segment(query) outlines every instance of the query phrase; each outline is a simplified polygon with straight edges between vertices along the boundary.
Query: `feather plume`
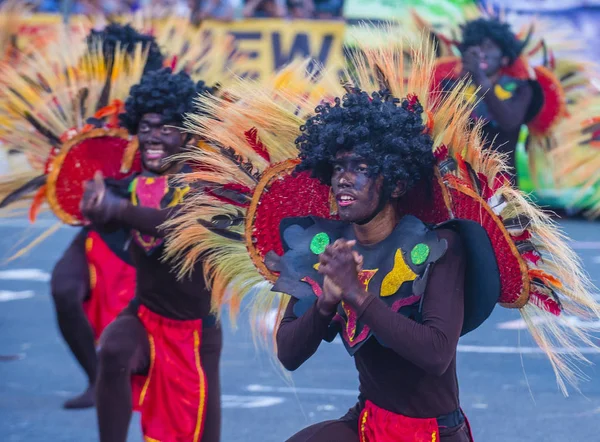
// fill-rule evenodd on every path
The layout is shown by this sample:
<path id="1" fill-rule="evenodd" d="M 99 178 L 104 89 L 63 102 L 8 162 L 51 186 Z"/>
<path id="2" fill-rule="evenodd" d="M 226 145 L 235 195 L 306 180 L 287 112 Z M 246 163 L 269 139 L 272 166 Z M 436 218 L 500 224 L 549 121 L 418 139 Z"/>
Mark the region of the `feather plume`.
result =
<path id="1" fill-rule="evenodd" d="M 593 286 L 578 257 L 568 245 L 564 235 L 548 216 L 502 178 L 506 165 L 503 156 L 492 150 L 485 150 L 480 123 L 472 126 L 470 118 L 474 104 L 466 100 L 468 85 L 464 80 L 450 93 L 434 94 L 431 89 L 435 50 L 427 39 L 417 45 L 405 44 L 366 48 L 351 59 L 351 67 L 343 75 L 343 85 L 331 81 L 326 71 L 318 80 L 308 75 L 304 64 L 293 64 L 263 84 L 240 78 L 226 89 L 228 100 L 216 97 L 202 99 L 198 104 L 198 113 L 187 116 L 185 127 L 219 149 L 196 149 L 186 153 L 186 159 L 207 167 L 182 179 L 203 181 L 206 187 L 234 183 L 254 189 L 253 201 L 269 170 L 297 157 L 295 142 L 305 118 L 319 102 L 343 95 L 346 90 L 355 86 L 367 91 L 378 90 L 383 83 L 395 97 L 406 97 L 415 94 L 432 120 L 431 135 L 440 155 L 464 163 L 462 167 L 449 169 L 441 179 L 441 185 L 447 191 L 459 189 L 468 179 L 471 198 L 479 204 L 481 213 L 491 213 L 518 263 L 522 280 L 521 303 L 506 306 L 519 308 L 535 340 L 548 357 L 556 374 L 558 385 L 566 395 L 566 384 L 575 384 L 579 376 L 578 367 L 573 363 L 586 360 L 576 344 L 582 341 L 587 345 L 595 346 L 578 325 L 563 324 L 562 314 L 600 319 L 600 307 L 591 294 Z M 254 333 L 264 341 L 266 337 L 264 322 L 269 310 L 277 305 L 279 320 L 289 296 L 270 292 L 271 282 L 256 267 L 251 255 L 252 220 L 246 208 L 224 203 L 209 192 L 199 190 L 185 203 L 181 216 L 167 222 L 168 234 L 165 259 L 174 262 L 180 275 L 185 276 L 201 258 L 204 263 L 204 271 L 213 294 L 213 311 L 220 314 L 224 306 L 229 306 L 234 321 L 243 299 L 250 294 Z M 245 216 L 245 226 L 232 226 L 231 231 L 245 237 L 245 243 L 227 238 L 209 229 L 211 219 L 217 216 L 238 216 L 240 209 Z M 534 262 L 522 258 L 516 243 L 524 238 L 531 243 L 528 251 L 535 250 L 540 258 Z M 247 139 L 247 132 L 254 127 L 268 156 L 260 154 Z M 537 296 L 530 303 L 530 286 L 541 281 Z M 515 237 L 504 227 L 502 220 L 507 220 Z M 232 149 L 236 155 L 223 155 L 224 148 Z M 455 214 L 460 207 L 450 206 L 447 212 Z M 314 94 L 318 90 L 327 90 L 328 96 Z M 512 223 L 520 219 L 518 230 Z M 242 172 L 239 164 L 248 164 Z"/>

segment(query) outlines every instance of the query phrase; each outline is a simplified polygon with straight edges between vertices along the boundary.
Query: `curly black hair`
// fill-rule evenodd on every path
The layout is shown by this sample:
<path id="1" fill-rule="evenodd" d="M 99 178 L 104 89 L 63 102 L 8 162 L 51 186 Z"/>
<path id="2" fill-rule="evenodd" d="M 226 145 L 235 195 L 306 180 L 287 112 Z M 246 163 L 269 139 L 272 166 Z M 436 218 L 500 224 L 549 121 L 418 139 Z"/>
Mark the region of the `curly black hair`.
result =
<path id="1" fill-rule="evenodd" d="M 462 40 L 459 49 L 463 52 L 470 47 L 478 45 L 486 38 L 488 38 L 497 44 L 501 49 L 504 56 L 508 57 L 512 64 L 520 55 L 524 47 L 524 43 L 520 41 L 512 31 L 509 24 L 503 23 L 496 19 L 488 19 L 480 18 L 475 20 L 467 22 L 462 28 Z"/>
<path id="2" fill-rule="evenodd" d="M 315 178 L 326 184 L 330 185 L 333 171 L 333 162 L 338 152 L 350 151 L 364 158 L 369 166 L 369 175 L 374 176 L 382 175 L 384 179 L 384 196 L 387 200 L 399 181 L 405 182 L 406 191 L 422 180 L 430 181 L 433 175 L 434 157 L 432 151 L 433 140 L 425 130 L 422 118 L 423 108 L 415 97 L 401 100 L 393 97 L 386 91 L 375 92 L 370 95 L 356 88 L 341 99 L 336 97 L 334 105 L 327 103 L 317 107 L 315 115 L 309 118 L 301 128 L 301 134 L 296 141 L 300 154 L 301 163 L 297 167 L 298 171 L 309 170 Z"/>
<path id="3" fill-rule="evenodd" d="M 157 70 L 162 68 L 164 61 L 163 55 L 153 36 L 149 35 L 141 34 L 128 24 L 124 26 L 116 23 L 111 23 L 100 31 L 92 30 L 86 39 L 88 46 L 92 46 L 99 38 L 102 42 L 102 50 L 105 57 L 108 58 L 112 57 L 118 44 L 125 49 L 128 53 L 132 54 L 137 44 L 141 43 L 144 49 L 148 48 L 148 55 L 144 71 L 145 73 L 153 70 Z"/>
<path id="4" fill-rule="evenodd" d="M 140 119 L 147 113 L 157 113 L 163 115 L 163 121 L 179 127 L 183 122 L 184 114 L 194 111 L 194 100 L 198 94 L 213 94 L 213 88 L 208 87 L 201 81 L 195 84 L 188 74 L 184 72 L 174 74 L 170 68 L 163 68 L 156 71 L 149 72 L 143 76 L 139 84 L 133 86 L 125 103 L 125 112 L 119 115 L 120 123 L 132 134 L 136 134 Z"/>

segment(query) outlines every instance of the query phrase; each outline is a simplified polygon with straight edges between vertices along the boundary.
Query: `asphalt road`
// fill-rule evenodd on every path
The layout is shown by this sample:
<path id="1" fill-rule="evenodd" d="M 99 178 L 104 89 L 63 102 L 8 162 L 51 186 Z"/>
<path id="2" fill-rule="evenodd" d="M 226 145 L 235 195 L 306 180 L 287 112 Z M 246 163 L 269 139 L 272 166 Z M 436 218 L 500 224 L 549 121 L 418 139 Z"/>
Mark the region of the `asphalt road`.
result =
<path id="1" fill-rule="evenodd" d="M 28 256 L 0 267 L 0 441 L 52 442 L 69 441 L 97 441 L 96 418 L 93 410 L 66 411 L 61 408 L 62 401 L 84 389 L 85 378 L 59 336 L 48 290 L 49 272 L 75 232 L 70 228 L 62 228 Z M 592 365 L 584 369 L 590 380 L 581 384 L 581 392 L 573 391 L 567 399 L 559 392 L 550 365 L 535 349 L 516 312 L 497 308 L 491 319 L 479 329 L 461 339 L 458 360 L 462 404 L 472 423 L 476 441 L 493 442 L 587 442 L 600 440 L 598 429 L 600 414 L 600 370 Z M 353 363 L 339 343 L 323 344 L 316 356 L 287 379 L 267 354 L 256 351 L 245 326 L 241 324 L 236 333 L 225 325 L 225 344 L 221 363 L 223 402 L 223 442 L 280 442 L 308 424 L 338 417 L 354 404 L 357 393 L 357 378 Z M 600 224 L 581 221 L 562 221 L 562 225 L 575 241 L 574 245 L 583 258 L 588 272 L 600 283 Z M 45 219 L 27 232 L 23 220 L 0 220 L 0 259 L 9 256 L 11 247 L 26 234 L 35 235 L 54 222 Z M 129 441 L 140 441 L 139 420 L 134 416 Z M 600 323 L 589 323 L 590 332 L 600 332 Z M 592 353 L 588 357 L 596 364 L 600 364 L 600 354 Z"/>

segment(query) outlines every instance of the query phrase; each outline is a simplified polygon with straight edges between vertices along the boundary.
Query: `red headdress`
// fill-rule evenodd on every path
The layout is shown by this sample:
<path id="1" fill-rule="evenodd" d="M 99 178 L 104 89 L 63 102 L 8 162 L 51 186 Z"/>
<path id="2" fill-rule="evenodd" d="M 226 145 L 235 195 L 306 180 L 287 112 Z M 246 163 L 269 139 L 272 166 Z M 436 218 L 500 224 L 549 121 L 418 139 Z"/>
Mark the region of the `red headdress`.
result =
<path id="1" fill-rule="evenodd" d="M 325 76 L 313 83 L 303 73 L 303 67 L 291 66 L 262 87 L 248 80 L 227 91 L 234 102 L 213 97 L 202 104 L 202 114 L 190 116 L 188 128 L 221 148 L 213 150 L 197 150 L 189 153 L 189 160 L 201 165 L 203 169 L 182 178 L 191 181 L 213 182 L 211 189 L 190 197 L 182 216 L 167 223 L 173 230 L 167 242 L 167 254 L 177 265 L 182 276 L 190 271 L 198 259 L 203 259 L 212 291 L 213 309 L 218 313 L 227 304 L 233 317 L 238 313 L 241 300 L 250 293 L 256 315 L 261 319 L 275 299 L 279 299 L 279 314 L 285 309 L 289 297 L 271 292 L 272 283 L 278 277 L 273 264 L 282 252 L 279 224 L 283 218 L 310 215 L 333 218 L 337 209 L 329 196 L 329 188 L 303 173 L 293 174 L 298 151 L 294 142 L 305 119 L 319 102 L 312 92 L 325 89 L 333 96 L 342 96 L 345 90 Z M 562 313 L 580 314 L 584 311 L 595 317 L 600 316 L 600 307 L 589 292 L 589 279 L 582 273 L 580 262 L 548 217 L 531 204 L 504 179 L 504 163 L 496 153 L 482 150 L 483 143 L 478 129 L 470 129 L 470 105 L 463 100 L 464 84 L 438 102 L 431 98 L 433 51 L 428 47 L 411 50 L 412 70 L 407 75 L 403 69 L 404 58 L 400 49 L 368 49 L 355 59 L 353 75 L 362 91 L 389 89 L 395 97 L 420 97 L 434 143 L 437 162 L 432 201 L 418 196 L 422 187 L 413 189 L 404 211 L 433 224 L 453 220 L 471 220 L 483 227 L 492 246 L 501 284 L 496 302 L 505 307 L 519 309 L 539 345 L 549 356 L 561 387 L 576 378 L 563 357 L 553 351 L 553 345 L 570 348 L 579 356 L 566 331 L 558 327 Z M 585 337 L 577 327 L 564 323 L 572 335 Z"/>

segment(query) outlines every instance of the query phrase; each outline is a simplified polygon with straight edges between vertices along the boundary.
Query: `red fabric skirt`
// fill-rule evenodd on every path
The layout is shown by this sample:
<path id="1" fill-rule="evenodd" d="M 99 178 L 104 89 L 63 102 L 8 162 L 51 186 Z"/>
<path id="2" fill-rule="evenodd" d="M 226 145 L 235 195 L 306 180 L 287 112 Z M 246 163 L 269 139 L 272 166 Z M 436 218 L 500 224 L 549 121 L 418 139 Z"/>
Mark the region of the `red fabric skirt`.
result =
<path id="1" fill-rule="evenodd" d="M 97 232 L 91 231 L 87 236 L 85 245 L 90 277 L 90 287 L 91 291 L 89 299 L 85 301 L 83 305 L 85 313 L 93 329 L 96 341 L 103 331 L 129 303 L 134 296 L 136 279 L 136 273 L 134 267 L 126 263 L 117 256 L 102 239 Z"/>
<path id="2" fill-rule="evenodd" d="M 201 440 L 204 427 L 207 392 L 206 377 L 201 363 L 200 350 L 202 339 L 202 319 L 181 321 L 165 318 L 152 312 L 143 306 L 139 306 L 138 315 L 147 331 L 150 347 L 150 364 L 148 374 L 144 376 L 134 375 L 132 381 L 134 410 L 141 412 L 142 431 L 146 442 L 197 442 Z"/>
<path id="3" fill-rule="evenodd" d="M 359 419 L 359 432 L 360 442 L 440 442 L 440 437 L 437 418 L 425 419 L 408 417 L 393 413 L 378 407 L 371 402 L 367 401 Z"/>

